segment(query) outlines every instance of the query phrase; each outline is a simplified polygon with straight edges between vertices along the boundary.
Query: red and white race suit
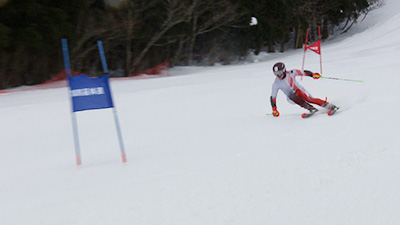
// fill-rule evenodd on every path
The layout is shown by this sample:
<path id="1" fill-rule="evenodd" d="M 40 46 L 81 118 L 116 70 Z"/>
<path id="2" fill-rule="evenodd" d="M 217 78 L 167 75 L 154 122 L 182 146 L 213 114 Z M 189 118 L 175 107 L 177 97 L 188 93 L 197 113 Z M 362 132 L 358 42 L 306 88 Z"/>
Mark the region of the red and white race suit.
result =
<path id="1" fill-rule="evenodd" d="M 280 90 L 288 97 L 288 101 L 291 102 L 295 101 L 298 105 L 299 103 L 293 99 L 293 94 L 297 95 L 299 97 L 306 102 L 316 104 L 320 106 L 326 106 L 327 102 L 317 98 L 313 98 L 309 92 L 302 86 L 297 82 L 296 77 L 297 76 L 307 76 L 305 72 L 301 70 L 299 70 L 295 69 L 290 71 L 286 71 L 286 76 L 282 79 L 281 79 L 277 77 L 276 78 L 272 86 L 272 89 L 271 96 L 274 101 L 276 100 L 278 91 Z"/>

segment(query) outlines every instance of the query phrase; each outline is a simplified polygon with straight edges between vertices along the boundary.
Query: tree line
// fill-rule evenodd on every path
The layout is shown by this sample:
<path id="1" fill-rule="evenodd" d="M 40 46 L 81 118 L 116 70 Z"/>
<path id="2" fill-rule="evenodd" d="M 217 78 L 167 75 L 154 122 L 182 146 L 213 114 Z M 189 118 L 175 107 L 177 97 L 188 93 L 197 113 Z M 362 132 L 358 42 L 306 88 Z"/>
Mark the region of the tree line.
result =
<path id="1" fill-rule="evenodd" d="M 356 22 L 359 17 L 366 14 L 375 0 L 193 0 L 116 0 L 112 1 L 102 0 L 3 0 L 0 6 L 0 88 L 39 84 L 63 70 L 63 60 L 60 38 L 67 38 L 70 44 L 71 66 L 75 71 L 94 75 L 101 74 L 101 65 L 96 43 L 97 39 L 103 41 L 111 76 L 128 76 L 166 61 L 171 65 L 212 65 L 216 63 L 227 64 L 238 61 L 250 53 L 258 54 L 262 51 L 275 52 L 283 52 L 289 48 L 301 48 L 305 38 L 305 32 L 309 27 L 311 31 L 310 42 L 317 38 L 316 27 L 321 26 L 323 40 L 338 28 L 345 32 Z M 257 18 L 258 24 L 250 25 L 251 17 Z"/>

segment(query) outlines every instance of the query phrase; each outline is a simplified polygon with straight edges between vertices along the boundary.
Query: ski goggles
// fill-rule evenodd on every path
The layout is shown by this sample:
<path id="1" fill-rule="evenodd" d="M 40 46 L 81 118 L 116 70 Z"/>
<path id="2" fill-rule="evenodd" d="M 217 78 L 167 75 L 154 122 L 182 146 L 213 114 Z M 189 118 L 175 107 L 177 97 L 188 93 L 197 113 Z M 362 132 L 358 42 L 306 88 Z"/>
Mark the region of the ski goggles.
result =
<path id="1" fill-rule="evenodd" d="M 286 69 L 282 69 L 284 70 L 273 71 L 275 76 L 279 77 L 280 78 L 281 78 L 285 75 L 286 71 Z"/>

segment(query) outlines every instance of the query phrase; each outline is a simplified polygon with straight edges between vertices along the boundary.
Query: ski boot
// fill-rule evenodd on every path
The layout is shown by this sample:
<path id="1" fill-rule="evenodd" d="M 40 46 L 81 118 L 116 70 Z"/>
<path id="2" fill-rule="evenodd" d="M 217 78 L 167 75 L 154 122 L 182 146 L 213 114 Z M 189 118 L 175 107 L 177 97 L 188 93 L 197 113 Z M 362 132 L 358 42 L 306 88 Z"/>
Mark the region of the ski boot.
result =
<path id="1" fill-rule="evenodd" d="M 309 110 L 311 112 L 309 113 L 304 113 L 302 114 L 302 118 L 307 118 L 315 114 L 318 110 L 314 107 L 311 105 L 307 103 L 305 103 L 307 104 L 303 107 Z"/>

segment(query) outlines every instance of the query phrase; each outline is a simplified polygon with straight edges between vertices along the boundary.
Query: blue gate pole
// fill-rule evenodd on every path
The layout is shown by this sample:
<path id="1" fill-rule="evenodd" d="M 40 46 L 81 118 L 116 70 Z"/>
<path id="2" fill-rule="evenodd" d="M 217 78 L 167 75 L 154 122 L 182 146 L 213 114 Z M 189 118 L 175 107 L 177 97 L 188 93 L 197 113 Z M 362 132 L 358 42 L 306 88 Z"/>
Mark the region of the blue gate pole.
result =
<path id="1" fill-rule="evenodd" d="M 114 105 L 113 109 L 113 113 L 116 127 L 119 141 L 122 159 L 123 164 L 124 163 L 127 163 L 127 160 L 124 146 L 123 142 L 122 133 L 120 127 L 118 116 L 115 105 Z M 103 46 L 101 41 L 99 39 L 97 42 L 100 56 L 103 68 L 104 73 L 107 74 L 109 73 L 107 64 L 106 60 Z M 110 87 L 110 91 L 111 93 L 111 89 Z"/>
<path id="2" fill-rule="evenodd" d="M 77 166 L 81 166 L 81 160 L 80 147 L 78 135 L 78 130 L 76 116 L 74 110 L 73 112 L 72 100 L 71 91 L 71 87 L 69 84 L 69 93 L 71 104 L 71 114 L 73 131 L 75 148 L 76 162 Z M 68 81 L 70 80 L 68 79 L 71 75 L 70 61 L 69 56 L 68 43 L 67 39 L 64 38 L 61 40 L 62 44 L 62 48 L 64 60 L 65 70 L 67 77 Z"/>

